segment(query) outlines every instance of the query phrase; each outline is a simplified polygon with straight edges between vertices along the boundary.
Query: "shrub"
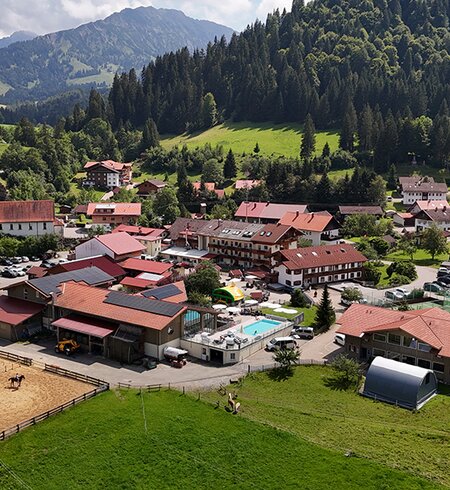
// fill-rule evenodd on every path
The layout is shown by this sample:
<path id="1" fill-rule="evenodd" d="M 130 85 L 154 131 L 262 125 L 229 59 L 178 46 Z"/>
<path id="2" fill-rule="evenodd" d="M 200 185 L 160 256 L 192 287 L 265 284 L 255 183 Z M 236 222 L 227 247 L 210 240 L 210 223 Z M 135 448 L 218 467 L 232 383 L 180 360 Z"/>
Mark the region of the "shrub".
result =
<path id="1" fill-rule="evenodd" d="M 300 289 L 295 289 L 291 294 L 291 300 L 290 302 L 291 306 L 300 307 L 302 308 L 307 306 L 307 302 L 305 297 L 303 293 Z"/>
<path id="2" fill-rule="evenodd" d="M 417 279 L 417 273 L 415 265 L 411 262 L 401 261 L 399 262 L 393 262 L 388 266 L 387 271 L 388 276 L 392 276 L 395 272 L 396 275 L 405 276 L 409 279 L 407 283 L 411 282 L 413 280 Z"/>
<path id="3" fill-rule="evenodd" d="M 409 284 L 411 281 L 409 277 L 395 273 L 389 278 L 388 284 L 391 286 L 397 286 L 407 284 Z"/>
<path id="4" fill-rule="evenodd" d="M 373 263 L 369 262 L 364 265 L 364 277 L 366 281 L 372 282 L 377 285 L 381 278 L 382 273 Z"/>

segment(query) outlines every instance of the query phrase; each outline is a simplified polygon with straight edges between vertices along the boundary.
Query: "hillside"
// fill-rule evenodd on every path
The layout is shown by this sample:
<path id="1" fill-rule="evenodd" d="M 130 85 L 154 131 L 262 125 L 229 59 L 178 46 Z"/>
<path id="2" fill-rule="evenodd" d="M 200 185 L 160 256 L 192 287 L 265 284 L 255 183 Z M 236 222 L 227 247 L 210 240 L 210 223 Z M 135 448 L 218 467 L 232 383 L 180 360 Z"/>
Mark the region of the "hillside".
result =
<path id="1" fill-rule="evenodd" d="M 271 421 L 267 424 L 247 420 L 245 415 L 233 415 L 226 412 L 222 401 L 219 409 L 175 391 L 164 391 L 157 393 L 121 390 L 102 394 L 19 434 L 2 443 L 1 452 L 0 480 L 4 489 L 28 488 L 49 490 L 65 488 L 75 489 L 167 489 L 171 488 L 202 489 L 262 489 L 297 488 L 327 490 L 331 488 L 351 490 L 363 489 L 429 490 L 442 487 L 438 484 L 420 477 L 416 468 L 404 468 L 400 471 L 381 463 L 358 457 L 346 458 L 343 450 L 326 449 L 306 440 L 293 427 L 302 427 L 305 417 L 302 413 L 291 427 L 277 429 Z M 404 429 L 417 432 L 416 441 L 423 435 L 434 439 L 428 445 L 440 443 L 441 431 L 418 429 L 410 416 L 411 424 Z M 272 405 L 269 414 L 284 413 L 291 407 Z M 389 441 L 392 453 L 396 454 L 401 434 L 397 434 L 394 445 Z M 387 411 L 383 405 L 379 410 L 395 417 L 396 411 Z M 339 418 L 332 430 L 339 430 Z M 214 393 L 214 402 L 221 397 Z"/>
<path id="2" fill-rule="evenodd" d="M 233 31 L 226 27 L 207 21 L 196 20 L 185 16 L 181 11 L 148 7 L 142 7 L 134 9 L 126 9 L 101 20 L 83 25 L 77 28 L 40 36 L 30 41 L 12 44 L 0 51 L 0 85 L 4 92 L 9 88 L 2 102 L 10 102 L 15 100 L 40 99 L 82 84 L 110 84 L 115 72 L 134 68 L 140 70 L 144 64 L 161 54 L 187 46 L 191 51 L 195 48 L 204 47 L 217 36 L 219 38 L 223 35 L 230 37 Z"/>
<path id="3" fill-rule="evenodd" d="M 208 143 L 212 146 L 222 145 L 227 152 L 230 147 L 235 154 L 252 153 L 256 143 L 258 143 L 262 155 L 268 155 L 294 157 L 298 157 L 303 128 L 298 124 L 291 124 L 253 123 L 243 122 L 237 123 L 227 122 L 204 131 L 177 136 L 167 135 L 162 137 L 161 144 L 164 148 L 169 149 L 175 146 L 181 146 L 185 144 L 191 149 Z M 319 155 L 327 141 L 332 152 L 338 148 L 338 133 L 331 131 L 323 131 L 316 134 L 316 151 Z"/>

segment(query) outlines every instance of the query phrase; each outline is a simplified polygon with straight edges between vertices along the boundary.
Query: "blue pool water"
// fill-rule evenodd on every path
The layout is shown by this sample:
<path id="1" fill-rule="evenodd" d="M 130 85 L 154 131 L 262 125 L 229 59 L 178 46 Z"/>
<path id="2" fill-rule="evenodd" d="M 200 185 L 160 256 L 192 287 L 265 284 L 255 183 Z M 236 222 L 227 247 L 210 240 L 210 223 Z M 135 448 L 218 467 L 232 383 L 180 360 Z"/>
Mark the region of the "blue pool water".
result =
<path id="1" fill-rule="evenodd" d="M 257 335 L 262 334 L 277 327 L 281 322 L 276 321 L 272 320 L 264 319 L 251 324 L 244 327 L 243 332 L 248 335 Z"/>

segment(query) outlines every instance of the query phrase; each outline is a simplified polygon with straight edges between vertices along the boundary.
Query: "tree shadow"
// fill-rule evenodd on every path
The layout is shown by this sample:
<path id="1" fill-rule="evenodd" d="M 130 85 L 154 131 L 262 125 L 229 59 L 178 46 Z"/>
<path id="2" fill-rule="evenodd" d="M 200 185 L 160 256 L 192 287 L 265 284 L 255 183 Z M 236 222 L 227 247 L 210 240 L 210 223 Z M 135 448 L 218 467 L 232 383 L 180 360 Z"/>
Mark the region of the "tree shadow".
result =
<path id="1" fill-rule="evenodd" d="M 294 372 L 292 367 L 288 367 L 290 368 L 275 368 L 269 371 L 268 370 L 267 376 L 273 381 L 282 382 L 280 381 L 285 381 L 289 379 L 293 376 Z"/>
<path id="2" fill-rule="evenodd" d="M 351 389 L 351 388 L 355 388 L 355 384 L 354 380 L 348 380 L 347 378 L 334 374 L 324 378 L 324 385 L 327 387 L 336 391 L 347 391 Z"/>

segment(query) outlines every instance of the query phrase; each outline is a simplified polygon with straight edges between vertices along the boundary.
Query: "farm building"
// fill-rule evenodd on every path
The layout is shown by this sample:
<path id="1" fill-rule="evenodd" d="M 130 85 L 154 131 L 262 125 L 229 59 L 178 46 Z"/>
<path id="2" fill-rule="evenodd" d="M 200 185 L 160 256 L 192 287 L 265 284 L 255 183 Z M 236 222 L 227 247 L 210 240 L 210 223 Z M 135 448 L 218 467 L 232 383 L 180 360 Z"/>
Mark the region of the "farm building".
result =
<path id="1" fill-rule="evenodd" d="M 437 393 L 437 378 L 432 370 L 419 367 L 378 356 L 373 361 L 367 373 L 363 393 L 364 396 L 410 409 L 419 409 Z"/>

